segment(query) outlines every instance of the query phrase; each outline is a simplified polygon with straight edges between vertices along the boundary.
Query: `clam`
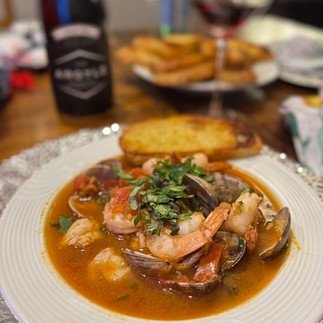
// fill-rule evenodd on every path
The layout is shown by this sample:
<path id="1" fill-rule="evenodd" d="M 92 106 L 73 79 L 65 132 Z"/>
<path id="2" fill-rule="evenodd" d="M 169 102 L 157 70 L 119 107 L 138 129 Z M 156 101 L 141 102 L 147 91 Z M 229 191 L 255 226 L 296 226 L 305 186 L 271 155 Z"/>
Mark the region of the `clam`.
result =
<path id="1" fill-rule="evenodd" d="M 189 282 L 184 281 L 170 280 L 160 278 L 160 281 L 164 284 L 169 288 L 173 289 L 186 294 L 193 295 L 205 294 L 210 292 L 216 287 L 220 280 L 218 275 L 218 279 L 212 281 L 204 282 L 198 282 L 188 281 Z"/>
<path id="2" fill-rule="evenodd" d="M 197 176 L 190 174 L 186 173 L 183 180 L 184 184 L 189 185 L 194 192 L 196 197 L 200 203 L 203 209 L 203 214 L 206 216 L 219 204 L 218 195 L 212 188 L 212 186 L 208 182 L 201 178 Z"/>
<path id="3" fill-rule="evenodd" d="M 162 277 L 168 274 L 172 269 L 174 264 L 140 252 L 128 249 L 124 249 L 123 251 L 125 259 L 130 266 L 136 271 L 140 274 L 155 277 L 159 277 L 159 280 L 169 288 L 179 291 L 183 293 L 193 295 L 206 293 L 212 290 L 216 286 L 218 279 L 213 281 L 205 282 L 198 282 L 190 281 L 190 282 L 167 279 Z M 194 265 L 198 262 L 204 251 L 204 250 L 197 252 L 184 264 L 178 264 L 174 266 L 180 266 L 182 270 L 183 266 L 187 268 Z"/>
<path id="4" fill-rule="evenodd" d="M 217 172 L 212 173 L 213 177 L 211 184 L 213 188 L 217 194 L 219 203 L 224 202 L 233 203 L 240 195 L 244 190 L 248 188 L 247 184 L 240 178 L 230 174 L 223 173 Z"/>
<path id="5" fill-rule="evenodd" d="M 112 179 L 116 180 L 118 179 L 118 175 L 114 172 L 111 166 L 112 165 L 113 165 L 120 169 L 122 168 L 122 166 L 121 162 L 115 159 L 109 159 L 102 161 L 97 164 L 86 170 L 85 174 L 91 176 L 95 176 L 96 178 L 103 179 Z"/>
<path id="6" fill-rule="evenodd" d="M 222 270 L 228 270 L 235 266 L 239 262 L 243 256 L 245 252 L 246 248 L 246 244 L 245 240 L 241 238 L 238 234 L 232 232 L 222 231 L 218 231 L 215 235 L 213 239 L 218 243 L 224 247 L 224 254 L 223 252 L 224 258 L 223 263 L 221 267 Z"/>
<path id="7" fill-rule="evenodd" d="M 136 271 L 141 274 L 149 276 L 156 276 L 165 275 L 169 273 L 172 268 L 172 264 L 170 262 L 159 259 L 153 256 L 149 255 L 136 251 L 128 249 L 124 249 L 123 251 L 125 259 L 130 266 Z"/>
<path id="8" fill-rule="evenodd" d="M 196 251 L 188 255 L 182 260 L 176 264 L 174 264 L 174 267 L 179 270 L 182 270 L 191 268 L 195 266 L 199 262 L 201 258 L 205 253 L 205 248 L 201 248 Z"/>
<path id="9" fill-rule="evenodd" d="M 237 177 L 232 175 L 223 173 L 216 172 L 211 174 L 213 178 L 212 182 L 210 183 L 203 179 L 194 175 L 189 174 L 185 174 L 184 179 L 184 183 L 190 186 L 194 192 L 202 206 L 204 215 L 208 214 L 217 206 L 222 202 L 226 202 L 233 203 L 240 195 L 242 191 L 248 188 L 247 184 L 244 181 Z"/>
<path id="10" fill-rule="evenodd" d="M 90 216 L 94 214 L 102 214 L 103 210 L 103 206 L 93 199 L 82 199 L 77 196 L 71 196 L 69 199 L 68 203 L 73 212 L 74 212 L 80 216 L 80 217 L 84 217 L 88 218 Z"/>
<path id="11" fill-rule="evenodd" d="M 262 235 L 262 239 L 258 241 L 258 252 L 260 259 L 265 259 L 274 256 L 280 252 L 282 248 L 286 245 L 287 241 L 290 236 L 291 218 L 289 209 L 287 207 L 283 207 L 270 221 L 266 223 L 267 229 L 263 230 L 264 234 Z M 267 240 L 265 232 L 270 230 L 274 230 L 275 234 L 270 236 Z"/>
<path id="12" fill-rule="evenodd" d="M 82 198 L 78 196 L 71 196 L 68 203 L 73 212 L 77 213 L 81 217 L 88 217 L 93 214 L 102 214 L 103 208 L 101 204 L 94 199 L 90 198 Z M 95 177 L 100 180 L 108 180 L 106 179 L 117 180 L 118 176 L 112 169 L 111 165 L 115 165 L 116 167 L 121 168 L 122 166 L 118 160 L 114 159 L 107 159 L 93 166 L 86 170 L 84 174 Z"/>

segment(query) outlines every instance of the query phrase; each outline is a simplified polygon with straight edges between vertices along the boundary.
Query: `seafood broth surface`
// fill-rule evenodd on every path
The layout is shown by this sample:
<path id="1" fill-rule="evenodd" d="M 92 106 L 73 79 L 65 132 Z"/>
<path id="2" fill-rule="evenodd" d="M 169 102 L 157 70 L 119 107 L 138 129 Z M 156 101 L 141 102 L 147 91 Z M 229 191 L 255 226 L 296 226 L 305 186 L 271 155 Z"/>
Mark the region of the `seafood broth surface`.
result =
<path id="1" fill-rule="evenodd" d="M 246 251 L 239 263 L 231 269 L 221 272 L 221 277 L 215 288 L 210 292 L 191 296 L 169 288 L 157 278 L 140 274 L 129 267 L 124 259 L 123 249 L 140 250 L 149 254 L 146 247 L 141 246 L 136 232 L 124 234 L 111 232 L 105 226 L 103 213 L 106 202 L 102 202 L 102 195 L 94 190 L 91 199 L 99 201 L 87 217 L 94 220 L 99 224 L 98 237 L 94 241 L 83 247 L 77 246 L 63 242 L 66 234 L 60 232 L 59 226 L 63 214 L 67 218 L 75 221 L 80 218 L 76 213 L 72 211 L 68 203 L 69 199 L 75 192 L 75 184 L 74 179 L 62 189 L 53 202 L 48 215 L 45 226 L 45 238 L 47 250 L 54 266 L 58 272 L 70 286 L 89 300 L 113 311 L 135 317 L 160 320 L 180 320 L 198 318 L 216 314 L 235 307 L 253 297 L 272 281 L 283 263 L 288 253 L 287 247 L 277 256 L 267 261 L 260 261 L 256 253 Z M 232 167 L 226 167 L 223 172 L 232 174 L 241 178 L 257 192 L 264 194 L 269 197 L 276 211 L 281 207 L 266 188 L 249 176 Z M 97 255 L 106 248 L 113 251 L 113 255 L 108 260 Z M 183 273 L 189 276 L 191 271 L 195 271 L 195 268 L 187 269 Z M 110 181 L 107 186 L 114 187 L 116 181 Z M 125 168 L 129 166 L 123 163 Z"/>

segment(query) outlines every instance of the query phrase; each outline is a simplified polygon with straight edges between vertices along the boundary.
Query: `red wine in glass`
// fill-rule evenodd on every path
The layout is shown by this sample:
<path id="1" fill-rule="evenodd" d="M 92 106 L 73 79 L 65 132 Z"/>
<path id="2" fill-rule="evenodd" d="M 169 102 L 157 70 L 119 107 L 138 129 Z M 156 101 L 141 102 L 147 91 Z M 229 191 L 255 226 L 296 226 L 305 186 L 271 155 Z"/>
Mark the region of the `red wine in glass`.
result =
<path id="1" fill-rule="evenodd" d="M 230 0 L 194 0 L 193 2 L 195 6 L 201 14 L 210 27 L 211 28 L 210 33 L 215 35 L 213 36 L 232 36 L 232 34 L 236 28 L 238 26 L 255 11 L 267 7 L 270 1 L 266 0 L 242 0 L 238 1 Z"/>
<path id="2" fill-rule="evenodd" d="M 215 41 L 216 54 L 215 57 L 215 69 L 214 73 L 215 79 L 218 80 L 219 74 L 223 68 L 224 58 L 226 51 L 228 38 L 233 37 L 237 27 L 254 13 L 268 8 L 272 1 L 273 0 L 192 0 L 194 5 L 208 24 L 210 35 L 214 37 Z M 222 105 L 221 92 L 221 85 L 219 81 L 216 81 L 210 104 L 209 113 L 209 117 L 217 117 L 223 118 L 225 115 Z"/>

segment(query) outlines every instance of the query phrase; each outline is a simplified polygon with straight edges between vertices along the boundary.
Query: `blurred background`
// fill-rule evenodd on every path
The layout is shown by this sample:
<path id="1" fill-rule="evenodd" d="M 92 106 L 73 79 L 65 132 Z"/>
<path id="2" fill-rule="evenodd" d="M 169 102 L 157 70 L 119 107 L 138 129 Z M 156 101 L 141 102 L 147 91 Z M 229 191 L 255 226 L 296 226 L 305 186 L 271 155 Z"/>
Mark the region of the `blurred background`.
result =
<path id="1" fill-rule="evenodd" d="M 68 134 L 83 128 L 94 128 L 115 122 L 126 123 L 133 123 L 149 118 L 161 117 L 183 113 L 197 113 L 206 114 L 211 93 L 185 93 L 162 87 L 153 86 L 134 73 L 129 66 L 125 66 L 117 59 L 116 51 L 123 46 L 129 45 L 135 36 L 146 34 L 158 36 L 163 20 L 163 10 L 165 2 L 181 9 L 177 21 L 184 31 L 208 33 L 206 22 L 189 0 L 103 0 L 106 15 L 105 26 L 109 44 L 109 54 L 112 68 L 113 104 L 104 115 L 82 118 L 73 117 L 68 120 L 57 112 L 48 71 L 48 60 L 45 45 L 46 40 L 42 27 L 42 19 L 39 0 L 0 0 L 0 160 L 12 156 L 20 151 L 44 140 Z M 304 162 L 293 146 L 292 139 L 298 139 L 299 132 L 290 133 L 280 107 L 291 97 L 313 96 L 323 92 L 323 18 L 323 0 L 274 0 L 268 10 L 262 14 L 252 16 L 239 26 L 237 36 L 245 41 L 266 47 L 274 53 L 279 69 L 274 78 L 270 82 L 233 93 L 224 93 L 224 103 L 233 108 L 234 112 L 245 114 L 246 120 L 261 136 L 264 142 L 281 151 L 287 151 L 289 156 Z M 304 63 L 302 70 L 294 56 L 297 49 L 299 57 Z M 300 141 L 303 149 L 309 141 L 307 137 Z M 314 98 L 317 106 L 323 105 L 321 99 Z M 25 132 L 23 137 L 20 133 L 22 128 Z M 186 6 L 185 13 L 181 10 Z"/>
<path id="2" fill-rule="evenodd" d="M 159 11 L 160 1 L 156 0 L 104 0 L 109 9 L 109 19 L 108 23 L 111 31 L 132 29 L 144 29 L 157 26 L 159 21 Z M 323 27 L 323 21 L 322 16 L 323 4 L 323 0 L 276 0 L 272 6 L 268 13 L 274 14 L 280 16 L 316 26 Z M 23 0 L 23 6 L 21 0 L 0 0 L 0 20 L 2 26 L 10 24 L 10 20 L 40 19 L 39 4 L 38 0 Z M 194 11 L 191 18 L 193 26 L 200 23 L 200 19 Z M 8 8 L 8 4 L 11 11 L 8 16 Z"/>

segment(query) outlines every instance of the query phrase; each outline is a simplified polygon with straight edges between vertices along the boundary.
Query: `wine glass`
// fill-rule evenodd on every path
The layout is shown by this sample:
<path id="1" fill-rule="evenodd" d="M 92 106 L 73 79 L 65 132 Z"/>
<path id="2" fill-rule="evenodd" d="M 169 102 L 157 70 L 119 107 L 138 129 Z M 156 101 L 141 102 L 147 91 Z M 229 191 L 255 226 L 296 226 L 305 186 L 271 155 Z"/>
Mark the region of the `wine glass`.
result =
<path id="1" fill-rule="evenodd" d="M 215 40 L 215 67 L 214 76 L 216 81 L 209 108 L 209 116 L 215 118 L 226 118 L 222 104 L 221 89 L 219 78 L 220 73 L 224 66 L 224 62 L 229 38 L 234 37 L 237 27 L 239 26 L 252 14 L 263 12 L 269 7 L 273 0 L 193 0 L 193 3 L 209 26 L 209 33 Z"/>

